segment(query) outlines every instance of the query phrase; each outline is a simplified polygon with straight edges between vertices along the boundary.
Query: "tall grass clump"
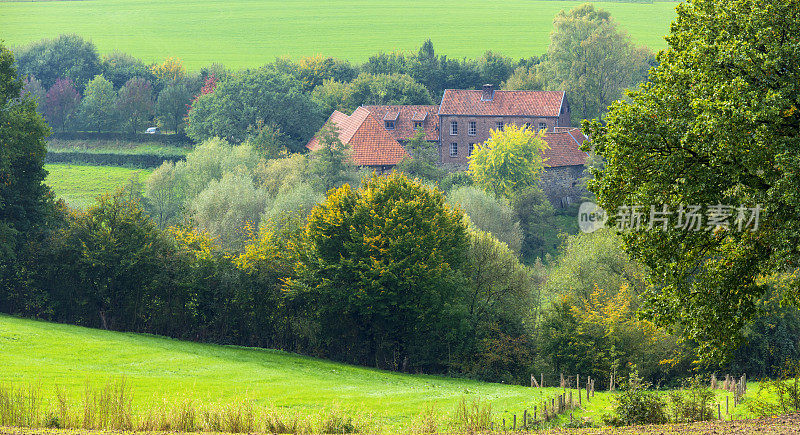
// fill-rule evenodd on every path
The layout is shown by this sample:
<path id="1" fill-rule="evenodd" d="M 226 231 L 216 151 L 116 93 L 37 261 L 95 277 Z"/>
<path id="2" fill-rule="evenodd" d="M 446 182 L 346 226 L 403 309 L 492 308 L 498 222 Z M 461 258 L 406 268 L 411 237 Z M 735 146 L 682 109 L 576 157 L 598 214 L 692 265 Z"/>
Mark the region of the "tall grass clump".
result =
<path id="1" fill-rule="evenodd" d="M 368 416 L 343 410 L 336 406 L 304 415 L 292 410 L 279 410 L 275 408 L 257 409 L 253 401 L 248 399 L 220 405 L 199 406 L 189 398 L 172 404 L 165 401 L 137 414 L 132 411 L 133 395 L 123 378 L 115 380 L 110 380 L 98 387 L 86 383 L 82 399 L 76 403 L 70 403 L 63 389 L 56 386 L 54 397 L 49 401 L 44 401 L 40 386 L 17 387 L 13 385 L 0 384 L 0 426 L 70 429 L 128 431 L 251 433 L 260 432 L 287 434 L 310 434 L 315 433 L 336 434 L 375 433 L 376 429 Z"/>
<path id="2" fill-rule="evenodd" d="M 492 408 L 489 402 L 479 399 L 474 399 L 470 401 L 463 397 L 457 405 L 451 421 L 452 428 L 458 432 L 464 432 L 471 433 L 491 430 L 493 418 Z"/>
<path id="3" fill-rule="evenodd" d="M 12 384 L 0 384 L 0 426 L 40 427 L 42 423 L 41 412 L 42 407 L 41 390 L 39 386 L 30 385 L 28 388 L 20 387 L 16 387 Z"/>

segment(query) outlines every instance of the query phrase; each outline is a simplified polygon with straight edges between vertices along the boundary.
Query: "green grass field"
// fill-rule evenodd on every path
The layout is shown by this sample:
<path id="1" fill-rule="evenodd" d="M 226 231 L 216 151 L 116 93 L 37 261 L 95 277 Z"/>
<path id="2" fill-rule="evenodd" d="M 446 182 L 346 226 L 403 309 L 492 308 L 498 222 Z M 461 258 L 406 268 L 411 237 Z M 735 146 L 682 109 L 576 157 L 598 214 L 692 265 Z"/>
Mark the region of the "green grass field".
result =
<path id="1" fill-rule="evenodd" d="M 134 169 L 118 167 L 57 164 L 49 164 L 44 166 L 48 173 L 46 183 L 51 186 L 56 196 L 63 199 L 72 207 L 82 208 L 92 203 L 97 196 L 104 193 L 111 192 L 125 185 L 135 174 L 139 173 L 139 180 L 143 181 L 152 171 L 143 169 Z"/>
<path id="2" fill-rule="evenodd" d="M 182 147 L 162 144 L 157 142 L 131 142 L 115 140 L 73 140 L 49 139 L 47 145 L 48 151 L 67 152 L 72 152 L 112 154 L 172 156 L 179 155 L 185 156 L 192 149 L 188 147 Z"/>
<path id="3" fill-rule="evenodd" d="M 485 0 L 469 2 L 458 0 L 423 1 L 357 0 L 353 1 L 273 0 L 99 0 L 95 1 L 0 1 L 0 37 L 6 44 L 17 45 L 66 33 L 74 33 L 93 40 L 101 53 L 122 50 L 150 62 L 173 56 L 180 57 L 191 70 L 217 61 L 232 68 L 258 66 L 271 61 L 277 56 L 301 57 L 319 53 L 361 62 L 379 51 L 416 51 L 425 39 L 431 38 L 438 52 L 453 57 L 477 57 L 487 50 L 494 50 L 516 58 L 542 54 L 548 45 L 553 18 L 558 11 L 581 5 L 580 1 L 518 0 Z M 675 14 L 675 2 L 636 3 L 596 2 L 596 6 L 610 11 L 621 27 L 629 32 L 634 40 L 655 50 L 665 47 L 663 39 Z"/>
<path id="4" fill-rule="evenodd" d="M 425 375 L 409 375 L 347 365 L 271 350 L 193 343 L 146 335 L 113 332 L 0 316 L 0 384 L 39 385 L 44 389 L 61 386 L 72 399 L 79 399 L 87 382 L 99 385 L 111 378 L 125 378 L 133 393 L 134 409 L 144 410 L 157 403 L 175 403 L 188 398 L 204 404 L 224 405 L 247 399 L 253 400 L 256 406 L 270 406 L 308 412 L 333 406 L 370 416 L 384 430 L 405 426 L 432 404 L 444 414 L 451 412 L 462 398 L 470 400 L 477 398 L 490 402 L 498 425 L 505 417 L 510 424 L 512 414 L 519 415 L 561 390 L 556 388 L 541 389 Z M 597 392 L 590 405 L 583 402 L 586 411 L 577 411 L 575 416 L 591 416 L 596 422 L 609 405 L 609 394 Z"/>

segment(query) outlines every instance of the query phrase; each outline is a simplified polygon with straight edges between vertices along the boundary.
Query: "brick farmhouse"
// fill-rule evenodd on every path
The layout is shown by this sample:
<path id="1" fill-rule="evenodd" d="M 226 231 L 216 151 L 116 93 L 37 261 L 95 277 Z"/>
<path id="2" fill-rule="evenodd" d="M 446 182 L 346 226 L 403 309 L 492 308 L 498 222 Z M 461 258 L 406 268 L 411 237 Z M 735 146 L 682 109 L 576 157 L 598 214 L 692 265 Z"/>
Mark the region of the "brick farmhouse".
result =
<path id="1" fill-rule="evenodd" d="M 492 85 L 485 85 L 482 90 L 445 90 L 440 105 L 379 105 L 358 107 L 350 116 L 336 110 L 327 120 L 337 125 L 341 141 L 351 147 L 355 164 L 383 171 L 389 170 L 409 155 L 402 146 L 422 127 L 426 140 L 438 146 L 439 163 L 455 170 L 466 168 L 471 152 L 490 137 L 490 131 L 512 124 L 538 130 L 546 129 L 545 140 L 550 147 L 544 152 L 545 168 L 541 182 L 544 191 L 555 206 L 563 207 L 577 200 L 580 194 L 578 182 L 584 171 L 587 155 L 579 148 L 586 138 L 578 128 L 571 127 L 569 104 L 563 91 L 511 91 L 495 90 Z M 306 145 L 313 151 L 320 146 L 316 136 Z"/>

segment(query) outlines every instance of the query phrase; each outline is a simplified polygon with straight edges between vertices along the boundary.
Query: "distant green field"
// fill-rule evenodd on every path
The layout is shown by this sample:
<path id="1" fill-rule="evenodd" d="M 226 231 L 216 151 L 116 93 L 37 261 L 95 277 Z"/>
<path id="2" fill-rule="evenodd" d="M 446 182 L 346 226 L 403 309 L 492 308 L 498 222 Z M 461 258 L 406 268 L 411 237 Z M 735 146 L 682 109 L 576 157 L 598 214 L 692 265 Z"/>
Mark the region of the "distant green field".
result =
<path id="1" fill-rule="evenodd" d="M 170 56 L 180 57 L 191 70 L 216 62 L 233 68 L 257 66 L 271 61 L 277 56 L 301 57 L 320 53 L 361 62 L 379 51 L 416 50 L 426 38 L 431 38 L 438 52 L 453 57 L 477 57 L 487 50 L 494 50 L 516 58 L 542 54 L 548 45 L 553 18 L 558 11 L 581 5 L 579 1 L 516 0 L 441 1 L 343 0 L 322 1 L 314 0 L 97 0 L 87 1 L 0 2 L 0 37 L 6 44 L 17 45 L 66 33 L 74 33 L 92 40 L 103 54 L 118 49 L 150 61 L 158 61 Z M 596 2 L 596 6 L 610 11 L 621 27 L 629 32 L 635 41 L 656 50 L 665 47 L 663 38 L 675 16 L 675 2 L 636 3 Z"/>
<path id="2" fill-rule="evenodd" d="M 56 196 L 65 200 L 69 206 L 81 208 L 91 204 L 98 195 L 113 191 L 125 185 L 137 172 L 141 182 L 153 171 L 147 170 L 105 166 L 93 166 L 58 164 L 49 164 L 44 167 L 49 172 L 46 182 L 53 190 Z"/>

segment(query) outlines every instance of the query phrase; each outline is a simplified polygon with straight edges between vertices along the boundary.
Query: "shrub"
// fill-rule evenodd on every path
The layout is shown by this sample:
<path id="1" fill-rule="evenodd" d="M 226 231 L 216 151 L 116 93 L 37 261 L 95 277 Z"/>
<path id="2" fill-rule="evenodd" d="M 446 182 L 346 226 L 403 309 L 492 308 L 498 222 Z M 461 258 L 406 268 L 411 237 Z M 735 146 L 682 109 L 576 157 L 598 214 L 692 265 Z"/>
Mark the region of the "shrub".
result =
<path id="1" fill-rule="evenodd" d="M 611 425 L 620 426 L 648 424 L 662 424 L 669 421 L 666 412 L 666 402 L 657 392 L 646 391 L 651 385 L 640 378 L 637 371 L 633 370 L 630 374 L 628 380 L 623 386 L 622 391 L 613 397 L 613 413 L 612 417 L 604 416 L 604 422 Z"/>
<path id="2" fill-rule="evenodd" d="M 192 217 L 199 228 L 210 233 L 223 248 L 230 250 L 237 251 L 242 248 L 246 239 L 250 237 L 248 230 L 257 227 L 266 202 L 266 196 L 264 191 L 254 186 L 252 180 L 248 175 L 227 173 L 219 180 L 213 180 L 208 185 L 191 203 Z"/>
<path id="3" fill-rule="evenodd" d="M 675 423 L 687 422 L 706 421 L 715 419 L 713 405 L 714 399 L 714 395 L 700 374 L 684 381 L 682 390 L 674 391 L 670 393 L 669 398 Z"/>
<path id="4" fill-rule="evenodd" d="M 287 227 L 299 227 L 304 225 L 306 218 L 311 211 L 325 196 L 316 191 L 310 185 L 302 184 L 290 190 L 280 192 L 271 202 L 261 217 L 261 222 L 262 226 L 267 225 L 277 230 L 287 229 Z"/>

